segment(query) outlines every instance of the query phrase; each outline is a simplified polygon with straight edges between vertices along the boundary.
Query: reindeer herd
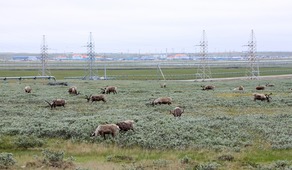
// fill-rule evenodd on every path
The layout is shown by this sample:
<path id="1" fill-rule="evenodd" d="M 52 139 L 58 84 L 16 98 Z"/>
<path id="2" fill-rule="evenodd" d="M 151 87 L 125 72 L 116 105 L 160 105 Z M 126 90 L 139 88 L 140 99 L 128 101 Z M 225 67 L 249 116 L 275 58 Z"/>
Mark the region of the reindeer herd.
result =
<path id="1" fill-rule="evenodd" d="M 91 135 L 92 136 L 97 136 L 99 135 L 106 139 L 106 134 L 110 135 L 113 137 L 115 137 L 119 131 L 127 131 L 131 130 L 134 131 L 134 121 L 132 120 L 126 120 L 121 122 L 109 124 L 110 123 L 99 125 L 96 129 Z M 117 94 L 117 87 L 115 86 L 107 86 L 103 88 L 101 88 L 101 94 L 97 95 L 85 95 L 85 100 L 86 98 L 88 103 L 89 102 L 93 103 L 94 102 L 101 101 L 105 104 L 107 102 L 106 97 L 107 94 Z M 173 101 L 171 97 L 159 97 L 155 99 L 153 99 L 150 103 L 150 105 L 154 106 L 156 105 L 160 105 L 164 104 L 171 105 Z M 55 99 L 50 102 L 46 100 L 44 101 L 49 104 L 50 108 L 53 109 L 57 107 L 65 107 L 66 103 L 66 100 L 62 99 Z M 270 102 L 272 93 L 268 94 L 258 93 L 253 93 L 253 100 L 255 101 L 257 100 Z M 181 117 L 184 112 L 184 108 L 178 106 L 171 110 L 170 109 L 170 114 L 171 114 L 175 117 Z M 78 91 L 76 86 L 73 86 L 68 89 L 68 93 L 72 95 L 79 95 L 82 94 Z M 264 86 L 260 86 L 260 85 L 255 87 L 255 90 L 265 90 L 266 87 L 274 87 L 274 85 L 268 83 Z M 213 85 L 202 85 L 202 90 L 206 91 L 211 90 L 215 90 L 215 86 Z M 238 91 L 243 92 L 245 88 L 241 85 L 233 89 L 233 91 Z M 32 88 L 26 85 L 24 89 L 26 93 L 30 93 L 32 92 Z M 166 88 L 165 82 L 162 86 L 160 83 L 161 88 Z"/>

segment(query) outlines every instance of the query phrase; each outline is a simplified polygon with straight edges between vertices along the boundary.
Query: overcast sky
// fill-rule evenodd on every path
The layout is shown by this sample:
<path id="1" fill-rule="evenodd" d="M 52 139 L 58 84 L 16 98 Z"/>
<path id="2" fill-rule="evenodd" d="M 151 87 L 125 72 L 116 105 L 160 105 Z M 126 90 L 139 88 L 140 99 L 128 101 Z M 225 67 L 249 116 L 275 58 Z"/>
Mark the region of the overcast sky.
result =
<path id="1" fill-rule="evenodd" d="M 132 53 L 141 52 L 165 52 L 166 48 L 170 52 L 197 52 L 199 43 L 202 38 L 202 33 L 205 29 L 209 52 L 242 51 L 247 51 L 245 46 L 250 38 L 251 30 L 254 30 L 257 43 L 257 51 L 292 51 L 292 0 L 0 0 L 0 52 L 34 52 L 39 53 L 43 35 L 45 34 L 50 53 L 77 52 L 87 52 L 86 46 L 91 31 L 95 44 L 95 52 L 99 53 L 110 52 L 128 52 Z"/>

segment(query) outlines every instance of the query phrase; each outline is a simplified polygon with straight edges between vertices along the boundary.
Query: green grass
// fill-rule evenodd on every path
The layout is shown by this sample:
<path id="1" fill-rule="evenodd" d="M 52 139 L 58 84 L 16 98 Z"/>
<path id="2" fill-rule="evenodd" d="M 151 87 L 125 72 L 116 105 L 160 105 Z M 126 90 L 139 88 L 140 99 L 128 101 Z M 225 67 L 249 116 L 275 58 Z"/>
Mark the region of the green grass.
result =
<path id="1" fill-rule="evenodd" d="M 142 69 L 107 69 L 106 73 L 109 78 L 120 80 L 162 80 L 163 78 L 159 71 L 155 68 Z M 163 73 L 167 80 L 190 79 L 196 79 L 197 68 L 163 68 Z M 246 74 L 246 68 L 228 68 L 212 67 L 211 70 L 213 78 L 234 77 L 244 77 Z M 50 70 L 52 76 L 55 76 L 58 80 L 66 78 L 83 77 L 88 73 L 84 70 L 68 69 L 69 70 L 57 69 Z M 38 70 L 21 69 L 23 70 L 12 69 L 14 70 L 2 70 L 0 73 L 0 77 L 5 77 L 26 76 L 34 76 L 39 74 Z M 264 76 L 271 75 L 292 74 L 292 67 L 261 67 L 260 70 L 260 75 Z M 95 71 L 95 74 L 99 76 L 104 76 L 104 69 Z"/>

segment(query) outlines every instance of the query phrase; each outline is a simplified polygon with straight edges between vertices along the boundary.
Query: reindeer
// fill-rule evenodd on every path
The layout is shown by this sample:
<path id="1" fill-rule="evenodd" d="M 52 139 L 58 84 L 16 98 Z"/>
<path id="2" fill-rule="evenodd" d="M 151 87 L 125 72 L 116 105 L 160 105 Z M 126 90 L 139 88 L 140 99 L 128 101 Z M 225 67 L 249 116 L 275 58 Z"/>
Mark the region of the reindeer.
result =
<path id="1" fill-rule="evenodd" d="M 253 92 L 254 100 L 254 101 L 259 100 L 263 101 L 266 100 L 268 101 L 266 102 L 270 102 L 270 99 L 273 99 L 269 96 L 273 94 L 272 93 L 268 94 L 254 93 Z"/>
<path id="2" fill-rule="evenodd" d="M 70 94 L 78 95 L 81 94 L 77 91 L 77 87 L 73 86 L 74 87 L 70 87 L 68 91 L 69 93 Z"/>
<path id="3" fill-rule="evenodd" d="M 25 86 L 25 88 L 24 89 L 26 93 L 31 93 L 32 88 L 29 86 Z"/>
<path id="4" fill-rule="evenodd" d="M 102 91 L 100 92 L 103 94 L 111 94 L 109 93 L 117 94 L 117 87 L 113 86 L 108 86 L 104 88 L 101 88 Z"/>
<path id="5" fill-rule="evenodd" d="M 51 102 L 48 102 L 46 99 L 45 102 L 46 102 L 50 105 L 51 109 L 56 108 L 58 105 L 58 107 L 61 106 L 65 107 L 66 101 L 63 99 L 56 99 Z"/>
<path id="6" fill-rule="evenodd" d="M 106 135 L 107 134 L 111 134 L 113 138 L 117 135 L 120 129 L 118 125 L 114 124 L 102 124 L 104 125 L 99 125 L 96 129 L 90 136 L 92 137 L 100 135 L 100 136 L 104 137 L 105 140 L 106 138 L 105 134 Z"/>
<path id="7" fill-rule="evenodd" d="M 264 86 L 269 87 L 274 87 L 275 85 L 274 84 L 266 83 L 266 85 Z"/>
<path id="8" fill-rule="evenodd" d="M 184 113 L 184 109 L 179 107 L 175 107 L 174 110 L 170 110 L 170 114 L 173 114 L 174 117 L 179 117 L 183 114 L 181 113 Z"/>
<path id="9" fill-rule="evenodd" d="M 264 90 L 265 88 L 265 86 L 259 86 L 261 85 L 257 86 L 256 85 L 256 90 Z"/>
<path id="10" fill-rule="evenodd" d="M 87 100 L 88 103 L 91 99 L 91 102 L 98 101 L 103 101 L 105 104 L 106 100 L 105 95 L 102 94 L 100 95 L 91 96 L 93 95 L 86 96 L 88 95 L 85 96 Z"/>
<path id="11" fill-rule="evenodd" d="M 206 86 L 202 85 L 201 88 L 202 86 L 202 90 L 214 90 L 215 88 L 215 86 L 211 85 L 204 85 Z"/>
<path id="12" fill-rule="evenodd" d="M 120 122 L 116 123 L 117 127 L 118 125 L 121 131 L 126 131 L 130 130 L 134 131 L 134 126 L 133 128 L 134 120 L 127 120 Z"/>
<path id="13" fill-rule="evenodd" d="M 233 89 L 233 91 L 244 91 L 244 87 L 242 86 L 243 85 L 239 86 Z"/>
<path id="14" fill-rule="evenodd" d="M 153 100 L 151 103 L 153 106 L 159 104 L 159 105 L 164 104 L 168 104 L 168 105 L 172 104 L 172 98 L 170 97 L 160 97 L 158 98 Z"/>

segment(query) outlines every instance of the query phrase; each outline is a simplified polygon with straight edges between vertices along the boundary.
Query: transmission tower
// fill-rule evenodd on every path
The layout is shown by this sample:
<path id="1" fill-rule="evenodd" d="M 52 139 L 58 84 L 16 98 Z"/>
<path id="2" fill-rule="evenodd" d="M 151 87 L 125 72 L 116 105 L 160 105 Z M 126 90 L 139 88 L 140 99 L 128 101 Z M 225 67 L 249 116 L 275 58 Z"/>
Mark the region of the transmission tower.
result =
<path id="1" fill-rule="evenodd" d="M 87 59 L 88 61 L 86 70 L 85 68 L 85 73 L 86 71 L 84 78 L 83 76 L 83 80 L 97 80 L 98 78 L 94 72 L 95 55 L 94 49 L 95 47 L 92 36 L 92 33 L 90 32 L 89 40 L 86 47 L 87 47 L 87 53 L 88 59 Z"/>
<path id="2" fill-rule="evenodd" d="M 46 43 L 45 35 L 43 35 L 43 38 L 41 48 L 41 67 L 39 71 L 39 75 L 42 76 L 50 76 L 50 72 L 47 68 L 48 60 L 48 45 Z"/>
<path id="3" fill-rule="evenodd" d="M 248 44 L 246 45 L 248 48 L 248 50 L 246 56 L 248 63 L 246 74 L 247 78 L 252 80 L 255 79 L 259 79 L 260 74 L 259 69 L 259 61 L 256 55 L 256 41 L 255 36 L 253 30 L 251 31 L 250 40 L 249 39 Z"/>
<path id="4" fill-rule="evenodd" d="M 207 50 L 208 52 L 208 42 L 206 38 L 205 30 L 203 30 L 202 40 L 201 40 L 199 45 L 197 46 L 200 46 L 200 61 L 197 70 L 196 79 L 202 79 L 203 82 L 205 79 L 209 79 L 213 77 L 211 77 L 211 72 L 210 67 L 208 61 Z"/>

